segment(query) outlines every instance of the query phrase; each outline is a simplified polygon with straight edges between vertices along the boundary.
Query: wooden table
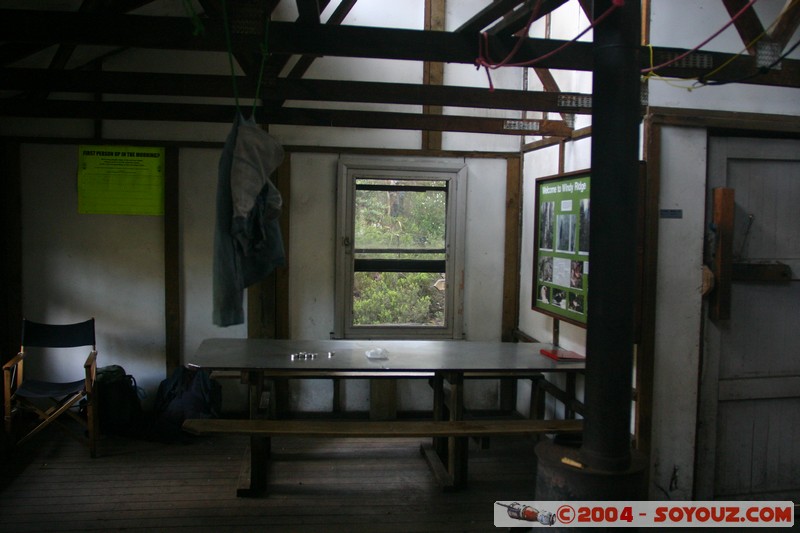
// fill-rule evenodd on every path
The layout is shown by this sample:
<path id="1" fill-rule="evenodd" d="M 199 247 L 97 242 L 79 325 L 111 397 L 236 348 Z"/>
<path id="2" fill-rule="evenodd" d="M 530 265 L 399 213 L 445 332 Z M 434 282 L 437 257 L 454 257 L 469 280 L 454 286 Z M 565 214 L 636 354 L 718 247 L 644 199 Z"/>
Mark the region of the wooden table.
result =
<path id="1" fill-rule="evenodd" d="M 289 340 L 214 338 L 203 341 L 197 351 L 188 361 L 188 366 L 215 371 L 238 371 L 249 388 L 250 418 L 263 417 L 267 405 L 264 387 L 265 379 L 368 378 L 429 379 L 434 391 L 433 420 L 462 421 L 464 414 L 464 400 L 463 385 L 465 377 L 502 378 L 522 378 L 549 372 L 563 372 L 574 374 L 584 370 L 584 362 L 557 362 L 540 354 L 540 349 L 551 344 L 431 340 Z M 426 455 L 429 461 L 441 460 L 450 486 L 458 488 L 466 483 L 466 438 L 452 436 L 435 438 Z M 265 488 L 270 439 L 251 434 L 249 487 L 240 491 L 241 495 L 262 493 Z"/>

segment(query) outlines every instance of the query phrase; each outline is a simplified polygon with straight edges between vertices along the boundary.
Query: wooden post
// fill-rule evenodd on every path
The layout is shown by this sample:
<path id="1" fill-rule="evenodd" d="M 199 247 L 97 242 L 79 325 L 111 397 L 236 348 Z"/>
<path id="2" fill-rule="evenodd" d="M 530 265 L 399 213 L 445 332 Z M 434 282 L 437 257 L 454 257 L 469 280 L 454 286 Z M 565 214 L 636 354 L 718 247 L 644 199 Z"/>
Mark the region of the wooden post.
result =
<path id="1" fill-rule="evenodd" d="M 445 8 L 446 0 L 426 0 L 425 5 L 425 30 L 436 30 L 441 31 L 445 29 Z M 444 64 L 440 62 L 429 62 L 425 61 L 423 67 L 423 84 L 428 85 L 442 85 L 444 82 Z M 422 131 L 422 150 L 442 150 L 442 131 Z M 441 115 L 443 111 L 443 106 L 423 105 L 423 114 Z"/>
<path id="2" fill-rule="evenodd" d="M 592 220 L 602 221 L 592 225 L 590 236 L 591 264 L 591 293 L 588 304 L 585 398 L 587 413 L 580 455 L 583 463 L 611 472 L 625 472 L 631 465 L 630 426 L 630 392 L 632 383 L 635 313 L 635 292 L 638 211 L 640 94 L 640 3 L 627 1 L 594 29 L 592 129 L 592 184 L 590 195 Z M 615 7 L 611 0 L 596 0 L 593 4 L 594 16 L 598 17 Z"/>
<path id="3" fill-rule="evenodd" d="M 181 323 L 180 266 L 179 262 L 180 246 L 180 240 L 179 163 L 179 151 L 177 147 L 170 147 L 165 150 L 164 216 L 164 280 L 165 300 L 166 366 L 167 375 L 171 375 L 176 368 L 181 365 Z"/>

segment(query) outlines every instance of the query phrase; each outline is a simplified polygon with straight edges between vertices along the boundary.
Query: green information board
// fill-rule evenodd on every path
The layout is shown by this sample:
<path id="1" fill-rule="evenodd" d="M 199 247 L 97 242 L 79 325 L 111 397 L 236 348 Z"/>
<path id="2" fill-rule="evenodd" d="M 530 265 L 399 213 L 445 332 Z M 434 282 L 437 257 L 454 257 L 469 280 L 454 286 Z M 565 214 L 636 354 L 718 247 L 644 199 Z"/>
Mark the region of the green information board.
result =
<path id="1" fill-rule="evenodd" d="M 536 310 L 584 327 L 587 321 L 587 308 L 589 293 L 589 226 L 590 179 L 589 170 L 538 179 L 536 183 L 536 202 L 532 308 Z"/>
<path id="2" fill-rule="evenodd" d="M 157 215 L 164 215 L 164 171 L 165 151 L 163 147 L 107 146 L 81 145 L 79 149 L 78 166 L 78 212 L 82 214 Z"/>

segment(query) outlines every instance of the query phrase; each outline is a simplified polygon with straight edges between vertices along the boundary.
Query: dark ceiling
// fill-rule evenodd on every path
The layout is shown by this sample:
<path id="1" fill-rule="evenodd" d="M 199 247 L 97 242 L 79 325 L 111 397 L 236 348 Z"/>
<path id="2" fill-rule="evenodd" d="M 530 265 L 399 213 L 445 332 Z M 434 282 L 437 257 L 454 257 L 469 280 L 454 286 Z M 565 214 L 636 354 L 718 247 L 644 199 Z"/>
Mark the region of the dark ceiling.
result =
<path id="1" fill-rule="evenodd" d="M 180 74 L 104 70 L 104 61 L 131 48 L 202 53 L 229 51 L 224 21 L 228 21 L 232 54 L 244 74 L 236 79 L 237 95 L 252 100 L 261 79 L 262 105 L 257 108 L 257 120 L 264 123 L 539 135 L 568 136 L 571 131 L 569 116 L 591 113 L 591 95 L 561 92 L 550 70 L 592 71 L 592 43 L 577 41 L 557 54 L 537 62 L 533 69 L 545 91 L 506 90 L 443 85 L 443 63 L 475 64 L 480 34 L 485 31 L 491 50 L 499 56 L 511 52 L 518 40 L 514 35 L 533 18 L 543 18 L 569 0 L 494 0 L 454 31 L 443 31 L 444 0 L 426 0 L 426 30 L 362 27 L 343 24 L 357 0 L 340 0 L 328 8 L 329 0 L 225 0 L 203 0 L 189 5 L 200 7 L 176 15 L 148 14 L 160 2 L 140 0 L 85 0 L 81 2 L 15 2 L 26 9 L 10 9 L 0 0 L 0 116 L 212 122 L 230 122 L 233 115 L 231 74 Z M 761 69 L 754 54 L 735 55 L 700 51 L 658 71 L 660 76 L 800 88 L 800 61 L 783 59 L 779 69 Z M 313 60 L 323 56 L 412 60 L 424 63 L 424 83 L 389 83 L 312 79 L 304 77 Z M 423 112 L 354 111 L 323 105 L 293 108 L 287 101 L 326 102 L 358 102 L 423 106 Z M 771 28 L 769 36 L 783 51 L 800 23 L 800 1 L 789 0 L 778 24 Z M 564 44 L 558 40 L 526 38 L 513 57 L 514 63 L 538 58 Z M 470 108 L 509 109 L 536 113 L 535 126 L 510 126 L 507 119 L 478 116 Z M 752 7 L 737 19 L 736 27 L 744 43 L 765 31 Z M 277 20 L 272 14 L 281 1 L 295 3 L 296 21 Z M 654 48 L 652 59 L 655 65 L 676 58 L 686 50 Z M 720 0 L 732 15 L 747 4 L 744 0 Z M 112 95 L 137 95 L 147 97 L 138 102 L 108 101 Z M 441 106 L 464 108 L 460 115 L 442 114 Z M 650 51 L 642 48 L 643 69 L 650 64 Z M 590 13 L 592 0 L 578 0 L 584 12 Z M 262 67 L 262 49 L 269 50 Z M 716 74 L 712 73 L 725 62 L 730 62 Z M 75 4 L 73 10 L 65 11 L 63 6 Z M 540 120 L 542 111 L 552 120 Z"/>

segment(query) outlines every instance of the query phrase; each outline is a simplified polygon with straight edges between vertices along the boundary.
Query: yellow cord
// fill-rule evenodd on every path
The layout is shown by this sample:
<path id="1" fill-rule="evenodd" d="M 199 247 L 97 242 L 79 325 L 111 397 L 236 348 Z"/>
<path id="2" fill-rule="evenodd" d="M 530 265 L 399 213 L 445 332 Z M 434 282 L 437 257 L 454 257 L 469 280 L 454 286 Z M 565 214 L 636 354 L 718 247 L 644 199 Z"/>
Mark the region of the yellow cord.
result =
<path id="1" fill-rule="evenodd" d="M 651 69 L 643 78 L 646 82 L 652 79 L 664 82 L 673 87 L 689 91 L 707 86 L 707 84 L 701 82 L 699 78 L 680 78 L 685 81 L 695 81 L 692 85 L 688 86 L 677 84 L 655 73 L 652 69 L 654 65 L 654 51 L 652 43 L 647 44 L 649 55 L 649 61 Z M 703 76 L 706 78 L 715 75 L 723 70 L 736 59 L 741 56 L 770 32 L 780 19 L 779 16 L 758 36 L 749 43 L 738 53 L 732 56 L 716 68 Z"/>
<path id="2" fill-rule="evenodd" d="M 667 78 L 665 78 L 659 75 L 653 70 L 649 70 L 643 77 L 644 81 L 649 81 L 652 79 L 664 82 L 673 87 L 686 90 L 690 92 L 694 88 L 691 86 L 687 86 L 681 85 L 671 81 Z M 650 67 L 652 68 L 654 64 L 654 50 L 652 44 L 648 43 L 647 46 L 649 53 Z"/>

